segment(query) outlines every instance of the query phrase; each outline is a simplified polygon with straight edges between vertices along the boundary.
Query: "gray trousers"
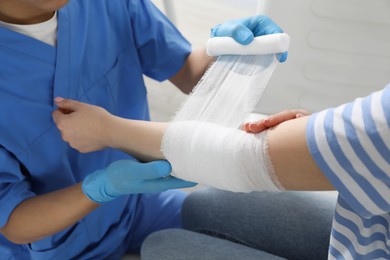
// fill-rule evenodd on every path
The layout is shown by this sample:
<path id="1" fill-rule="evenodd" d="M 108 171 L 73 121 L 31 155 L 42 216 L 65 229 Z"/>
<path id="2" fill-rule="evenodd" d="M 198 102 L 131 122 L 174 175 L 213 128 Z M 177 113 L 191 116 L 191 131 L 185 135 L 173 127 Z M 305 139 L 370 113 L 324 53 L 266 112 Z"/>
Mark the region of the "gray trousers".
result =
<path id="1" fill-rule="evenodd" d="M 141 248 L 141 258 L 146 260 L 151 259 L 187 260 L 196 259 L 224 260 L 231 259 L 308 259 L 312 260 L 327 259 L 330 234 L 337 193 L 333 192 L 285 192 L 275 193 L 267 192 L 235 193 L 211 189 L 205 189 L 191 193 L 185 200 L 182 213 L 183 229 L 173 229 L 165 230 L 154 233 L 147 238 Z"/>

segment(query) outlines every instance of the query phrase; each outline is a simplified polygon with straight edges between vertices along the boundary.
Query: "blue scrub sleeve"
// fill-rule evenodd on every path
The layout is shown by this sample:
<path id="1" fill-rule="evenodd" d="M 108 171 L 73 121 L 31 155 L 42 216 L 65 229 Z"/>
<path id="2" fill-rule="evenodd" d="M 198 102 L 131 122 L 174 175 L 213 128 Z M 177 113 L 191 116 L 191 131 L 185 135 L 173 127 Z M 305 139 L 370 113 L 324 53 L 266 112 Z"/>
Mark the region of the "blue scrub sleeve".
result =
<path id="1" fill-rule="evenodd" d="M 128 0 L 128 9 L 134 32 L 135 43 L 139 52 L 143 73 L 147 76 L 157 80 L 162 81 L 172 77 L 180 70 L 191 51 L 191 45 L 176 28 L 165 16 L 161 11 L 148 0 Z"/>
<path id="2" fill-rule="evenodd" d="M 0 228 L 4 226 L 7 222 L 12 212 L 18 204 L 27 199 L 35 195 L 30 189 L 30 185 L 21 171 L 19 162 L 9 152 L 2 148 L 0 148 Z"/>

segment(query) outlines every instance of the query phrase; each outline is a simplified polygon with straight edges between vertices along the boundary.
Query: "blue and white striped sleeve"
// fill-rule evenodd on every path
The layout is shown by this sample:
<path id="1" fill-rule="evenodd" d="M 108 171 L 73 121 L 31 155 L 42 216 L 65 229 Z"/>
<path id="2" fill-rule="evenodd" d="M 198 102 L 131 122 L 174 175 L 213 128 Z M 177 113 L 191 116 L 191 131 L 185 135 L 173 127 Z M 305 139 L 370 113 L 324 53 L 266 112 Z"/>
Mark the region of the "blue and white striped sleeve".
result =
<path id="1" fill-rule="evenodd" d="M 390 84 L 385 89 L 374 93 L 365 98 L 360 98 L 352 102 L 333 109 L 329 109 L 312 115 L 307 126 L 307 141 L 310 152 L 317 164 L 338 191 L 341 197 L 353 208 L 355 212 L 364 217 L 382 214 L 390 211 Z"/>

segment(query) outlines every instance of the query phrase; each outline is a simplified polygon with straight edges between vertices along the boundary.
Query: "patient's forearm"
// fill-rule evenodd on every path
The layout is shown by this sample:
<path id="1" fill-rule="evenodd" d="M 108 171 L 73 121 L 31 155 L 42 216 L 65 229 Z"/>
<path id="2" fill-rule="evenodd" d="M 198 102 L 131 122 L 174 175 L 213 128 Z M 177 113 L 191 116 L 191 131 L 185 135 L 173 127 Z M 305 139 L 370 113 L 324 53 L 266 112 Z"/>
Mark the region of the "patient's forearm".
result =
<path id="1" fill-rule="evenodd" d="M 280 184 L 287 190 L 330 190 L 334 189 L 333 187 L 317 166 L 309 152 L 306 141 L 306 126 L 308 117 L 305 117 L 287 121 L 268 131 L 269 156 L 272 163 L 275 174 Z M 109 142 L 111 147 L 124 151 L 142 160 L 147 161 L 160 159 L 164 159 L 164 155 L 161 150 L 161 144 L 164 133 L 169 124 L 165 123 L 129 120 L 118 117 L 113 117 L 113 120 Z M 180 154 L 180 149 L 184 149 L 184 147 L 178 147 L 177 153 Z M 180 172 L 178 172 L 178 177 L 180 177 Z"/>
<path id="2" fill-rule="evenodd" d="M 306 126 L 309 117 L 304 117 L 298 119 L 290 120 L 283 123 L 272 129 L 268 130 L 269 155 L 273 165 L 275 173 L 279 181 L 286 190 L 333 190 L 333 187 L 325 176 L 318 167 L 309 152 L 306 141 Z"/>
<path id="3" fill-rule="evenodd" d="M 117 117 L 112 117 L 113 123 L 111 125 L 109 137 L 109 143 L 112 148 L 118 149 L 130 154 L 139 159 L 145 161 L 164 159 L 164 156 L 161 151 L 161 143 L 164 132 L 168 125 L 168 123 L 164 123 L 144 121 L 130 120 Z"/>

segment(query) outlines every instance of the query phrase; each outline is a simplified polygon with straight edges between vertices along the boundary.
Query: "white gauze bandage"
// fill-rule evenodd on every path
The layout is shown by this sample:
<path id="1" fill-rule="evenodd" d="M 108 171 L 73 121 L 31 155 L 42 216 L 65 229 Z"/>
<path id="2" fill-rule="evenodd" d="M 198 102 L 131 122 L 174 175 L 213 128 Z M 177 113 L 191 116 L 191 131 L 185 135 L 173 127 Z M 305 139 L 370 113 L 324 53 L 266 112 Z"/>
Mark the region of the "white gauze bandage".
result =
<path id="1" fill-rule="evenodd" d="M 287 51 L 283 49 L 279 51 L 272 50 L 272 54 L 259 55 L 221 56 L 216 61 L 208 70 L 172 121 L 164 134 L 162 145 L 162 152 L 172 166 L 172 175 L 182 179 L 199 183 L 204 185 L 237 192 L 248 192 L 258 190 L 276 191 L 282 189 L 274 175 L 272 166 L 268 157 L 268 147 L 266 139 L 267 131 L 259 134 L 249 134 L 239 129 L 243 122 L 253 110 L 260 98 L 277 64 L 274 53 Z"/>
<path id="2" fill-rule="evenodd" d="M 258 190 L 264 190 L 277 191 L 280 187 L 274 179 L 267 154 L 266 132 L 258 134 L 248 134 L 242 130 L 221 126 L 213 123 L 189 121 L 174 122 L 165 135 L 163 148 L 166 157 L 170 162 L 174 170 L 172 174 L 177 177 L 221 189 L 238 192 L 248 192 Z M 174 144 L 171 146 L 168 148 L 166 144 Z"/>

